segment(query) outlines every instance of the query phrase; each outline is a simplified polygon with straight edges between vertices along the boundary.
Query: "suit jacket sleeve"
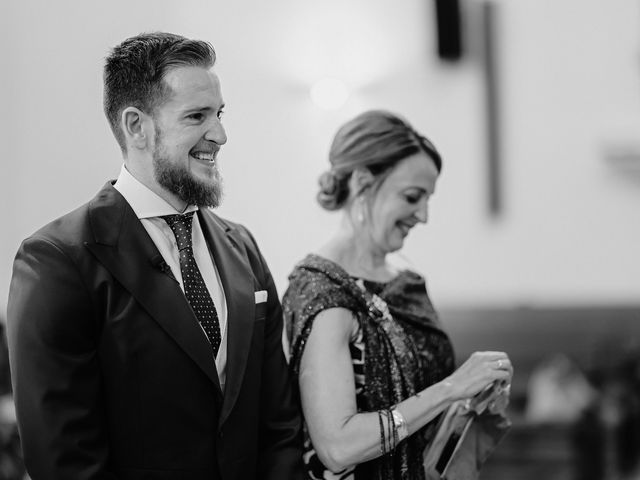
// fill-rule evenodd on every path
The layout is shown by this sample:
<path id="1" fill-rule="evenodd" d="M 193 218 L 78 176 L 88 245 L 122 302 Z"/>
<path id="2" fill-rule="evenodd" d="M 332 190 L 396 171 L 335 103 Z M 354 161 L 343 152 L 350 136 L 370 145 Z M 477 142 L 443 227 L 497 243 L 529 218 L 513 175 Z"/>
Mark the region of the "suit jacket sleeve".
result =
<path id="1" fill-rule="evenodd" d="M 48 239 L 33 237 L 23 243 L 16 256 L 9 297 L 7 323 L 8 342 L 16 407 L 25 463 L 32 479 L 114 480 L 114 476 L 106 471 L 108 452 L 104 423 L 103 396 L 98 358 L 96 353 L 100 327 L 92 307 L 89 291 L 80 274 L 69 250 L 65 251 Z"/>
<path id="2" fill-rule="evenodd" d="M 282 345 L 283 318 L 281 306 L 275 285 L 267 265 L 258 248 L 254 239 L 247 230 L 243 228 L 243 233 L 248 242 L 247 251 L 252 268 L 258 279 L 268 293 L 264 345 L 264 353 L 262 373 L 259 452 L 258 478 L 268 480 L 303 479 L 302 458 L 301 416 L 299 407 L 292 394 L 291 383 Z"/>

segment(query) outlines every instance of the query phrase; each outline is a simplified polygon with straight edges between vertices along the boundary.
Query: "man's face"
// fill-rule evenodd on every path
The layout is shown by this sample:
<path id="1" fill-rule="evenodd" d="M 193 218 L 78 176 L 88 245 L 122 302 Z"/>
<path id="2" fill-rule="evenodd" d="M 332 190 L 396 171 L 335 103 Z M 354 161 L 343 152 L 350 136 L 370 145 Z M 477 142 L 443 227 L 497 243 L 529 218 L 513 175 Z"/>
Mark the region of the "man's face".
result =
<path id="1" fill-rule="evenodd" d="M 188 204 L 215 207 L 220 203 L 222 191 L 221 180 L 217 165 L 217 152 L 227 139 L 221 120 L 224 104 L 221 93 L 219 79 L 212 71 L 196 66 L 186 66 L 173 69 L 166 75 L 164 80 L 171 91 L 169 97 L 154 111 L 155 137 L 153 153 L 153 171 L 155 180 L 162 188 Z"/>

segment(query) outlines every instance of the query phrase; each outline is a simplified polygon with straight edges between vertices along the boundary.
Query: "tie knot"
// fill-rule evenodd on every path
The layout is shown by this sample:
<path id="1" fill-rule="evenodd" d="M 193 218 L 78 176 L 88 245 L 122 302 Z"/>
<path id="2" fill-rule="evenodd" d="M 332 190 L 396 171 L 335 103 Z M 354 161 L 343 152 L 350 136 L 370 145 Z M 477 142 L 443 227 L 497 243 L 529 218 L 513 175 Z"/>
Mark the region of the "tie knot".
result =
<path id="1" fill-rule="evenodd" d="M 165 220 L 173 232 L 175 236 L 179 251 L 192 246 L 192 221 L 194 212 L 190 212 L 186 214 L 167 215 L 160 217 Z"/>

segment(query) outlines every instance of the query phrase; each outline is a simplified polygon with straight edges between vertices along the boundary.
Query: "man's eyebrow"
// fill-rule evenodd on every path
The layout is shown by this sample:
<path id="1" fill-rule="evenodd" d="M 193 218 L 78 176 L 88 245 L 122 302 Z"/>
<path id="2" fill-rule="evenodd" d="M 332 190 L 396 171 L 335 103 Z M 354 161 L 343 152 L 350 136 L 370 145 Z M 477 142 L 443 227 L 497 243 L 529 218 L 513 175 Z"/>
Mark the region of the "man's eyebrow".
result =
<path id="1" fill-rule="evenodd" d="M 202 112 L 219 111 L 224 109 L 226 105 L 222 103 L 220 107 L 216 108 L 209 106 L 189 106 L 184 108 L 182 112 Z"/>

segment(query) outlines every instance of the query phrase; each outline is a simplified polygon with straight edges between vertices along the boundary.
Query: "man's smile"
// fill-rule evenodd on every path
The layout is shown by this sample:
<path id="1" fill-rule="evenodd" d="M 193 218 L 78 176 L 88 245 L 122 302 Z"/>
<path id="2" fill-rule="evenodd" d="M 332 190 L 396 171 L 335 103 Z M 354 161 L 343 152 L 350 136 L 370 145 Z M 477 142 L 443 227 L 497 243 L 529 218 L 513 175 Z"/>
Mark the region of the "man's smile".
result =
<path id="1" fill-rule="evenodd" d="M 204 148 L 200 146 L 193 149 L 188 154 L 193 158 L 197 160 L 211 163 L 215 163 L 216 158 L 219 148 L 214 147 L 208 148 Z"/>

